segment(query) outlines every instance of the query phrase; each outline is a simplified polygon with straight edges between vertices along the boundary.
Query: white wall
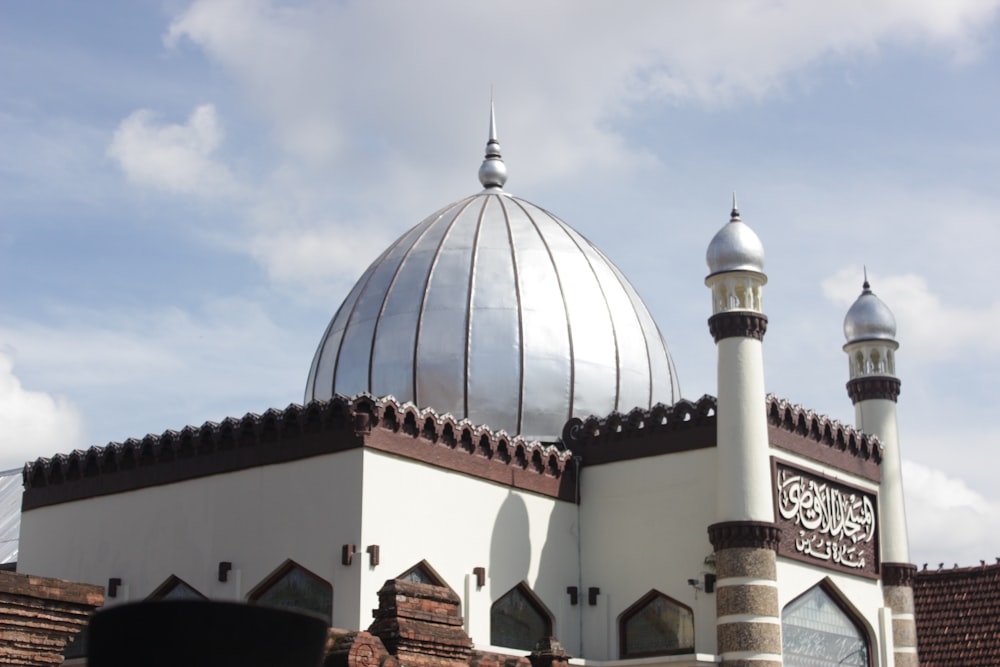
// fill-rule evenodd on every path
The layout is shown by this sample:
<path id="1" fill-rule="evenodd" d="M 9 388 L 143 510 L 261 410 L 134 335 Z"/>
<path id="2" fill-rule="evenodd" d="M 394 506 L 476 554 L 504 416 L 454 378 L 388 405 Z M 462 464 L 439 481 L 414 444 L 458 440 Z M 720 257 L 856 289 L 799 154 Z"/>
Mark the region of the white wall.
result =
<path id="1" fill-rule="evenodd" d="M 468 623 L 467 631 L 479 649 L 490 645 L 490 604 L 523 580 L 528 584 L 556 618 L 554 632 L 572 654 L 578 642 L 578 624 L 571 614 L 565 589 L 578 581 L 576 527 L 577 505 L 518 490 L 370 450 L 364 450 L 364 545 L 377 544 L 381 546 L 381 565 L 371 569 L 366 555 L 359 567 L 362 572 L 361 600 L 371 609 L 377 605 L 377 592 L 386 580 L 395 577 L 425 559 L 461 598 Z M 478 591 L 472 574 L 474 567 L 486 567 L 486 585 Z M 358 627 L 366 628 L 372 617 L 365 614 Z"/>
<path id="2" fill-rule="evenodd" d="M 690 607 L 694 614 L 696 651 L 714 654 L 716 645 L 715 620 L 715 595 L 697 591 L 686 582 L 690 578 L 702 579 L 704 573 L 714 571 L 703 562 L 713 551 L 706 528 L 715 521 L 716 503 L 715 477 L 716 449 L 710 448 L 584 468 L 582 483 L 583 543 L 583 589 L 596 586 L 602 590 L 596 607 L 590 607 L 582 600 L 585 627 L 584 658 L 601 660 L 617 659 L 619 655 L 618 616 L 651 589 L 656 589 Z"/>
<path id="3" fill-rule="evenodd" d="M 368 608 L 372 601 L 358 599 L 358 571 L 340 565 L 340 545 L 361 540 L 361 450 L 345 452 L 250 469 L 30 510 L 22 514 L 18 570 L 27 573 L 107 586 L 109 577 L 121 577 L 124 586 L 114 603 L 145 598 L 172 573 L 211 598 L 241 598 L 289 557 L 334 584 L 334 626 L 356 627 L 361 608 Z M 234 570 L 226 584 L 217 581 L 217 562 L 232 561 Z"/>

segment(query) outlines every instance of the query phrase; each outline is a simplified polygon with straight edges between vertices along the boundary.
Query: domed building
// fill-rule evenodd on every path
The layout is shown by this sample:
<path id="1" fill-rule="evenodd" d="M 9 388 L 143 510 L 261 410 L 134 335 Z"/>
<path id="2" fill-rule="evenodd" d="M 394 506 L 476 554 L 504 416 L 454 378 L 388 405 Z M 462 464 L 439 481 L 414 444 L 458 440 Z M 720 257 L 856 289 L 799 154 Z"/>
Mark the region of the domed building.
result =
<path id="1" fill-rule="evenodd" d="M 363 273 L 323 333 L 308 375 L 304 403 L 41 459 L 25 466 L 18 571 L 105 587 L 107 605 L 149 599 L 204 597 L 297 608 L 321 614 L 338 632 L 327 665 L 523 666 L 566 665 L 570 654 L 592 666 L 704 665 L 917 665 L 918 637 L 896 428 L 895 321 L 866 283 L 844 324 L 855 425 L 842 424 L 765 393 L 764 246 L 736 208 L 708 245 L 706 315 L 717 349 L 718 396 L 682 399 L 672 359 L 659 329 L 625 275 L 594 246 L 551 212 L 505 192 L 506 170 L 492 118 L 479 192 L 443 207 L 400 236 Z"/>
<path id="2" fill-rule="evenodd" d="M 316 352 L 305 391 L 305 402 L 362 392 L 388 396 L 532 439 L 555 442 L 568 418 L 672 403 L 681 397 L 672 360 L 654 320 L 624 275 L 590 242 L 550 212 L 505 192 L 506 170 L 492 123 L 490 137 L 480 175 L 483 191 L 442 208 L 402 235 L 367 269 L 338 310 Z"/>

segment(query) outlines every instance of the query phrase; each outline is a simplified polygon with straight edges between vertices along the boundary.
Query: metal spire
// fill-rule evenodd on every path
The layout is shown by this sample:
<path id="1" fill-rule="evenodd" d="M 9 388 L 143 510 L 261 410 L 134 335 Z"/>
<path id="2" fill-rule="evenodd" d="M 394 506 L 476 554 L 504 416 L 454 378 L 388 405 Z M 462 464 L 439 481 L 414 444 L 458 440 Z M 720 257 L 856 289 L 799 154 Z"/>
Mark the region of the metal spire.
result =
<path id="1" fill-rule="evenodd" d="M 740 220 L 740 213 L 738 209 L 736 194 L 734 190 L 732 197 L 732 202 L 731 221 Z"/>
<path id="2" fill-rule="evenodd" d="M 491 189 L 501 189 L 507 180 L 507 171 L 501 155 L 499 142 L 497 138 L 495 114 L 491 91 L 489 136 L 485 152 L 485 158 L 479 170 L 479 179 L 484 188 Z"/>
<path id="3" fill-rule="evenodd" d="M 867 274 L 867 269 L 866 265 L 863 265 L 864 280 L 863 285 L 863 291 L 870 291 L 870 285 Z"/>

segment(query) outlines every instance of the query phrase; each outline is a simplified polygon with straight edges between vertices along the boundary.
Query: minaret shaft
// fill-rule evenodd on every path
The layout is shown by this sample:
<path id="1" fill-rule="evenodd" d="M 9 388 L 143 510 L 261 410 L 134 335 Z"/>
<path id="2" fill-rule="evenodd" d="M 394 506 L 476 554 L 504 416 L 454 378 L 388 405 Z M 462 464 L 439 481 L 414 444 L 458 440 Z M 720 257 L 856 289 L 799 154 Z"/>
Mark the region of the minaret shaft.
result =
<path id="1" fill-rule="evenodd" d="M 774 521 L 766 418 L 762 342 L 753 337 L 733 337 L 720 339 L 717 344 L 718 403 L 717 418 L 718 479 L 717 496 L 717 521 L 747 520 L 769 522 Z"/>
<path id="2" fill-rule="evenodd" d="M 741 220 L 734 200 L 731 220 L 714 237 L 706 254 L 710 272 L 705 282 L 712 292 L 713 313 L 708 325 L 717 345 L 717 492 L 716 523 L 707 528 L 715 553 L 717 581 L 716 614 L 718 651 L 724 666 L 779 667 L 783 663 L 777 581 L 777 554 L 780 532 L 774 522 L 765 398 L 762 342 L 768 323 L 762 311 L 762 289 L 768 280 L 763 271 L 763 248 L 757 236 Z"/>
<path id="3" fill-rule="evenodd" d="M 866 275 L 861 294 L 849 310 L 844 320 L 844 331 L 847 342 L 843 348 L 849 359 L 848 393 L 855 407 L 855 424 L 863 431 L 878 437 L 883 447 L 878 515 L 883 599 L 892 614 L 893 660 L 897 667 L 915 667 L 918 663 L 912 584 L 916 569 L 910 562 L 904 498 L 896 403 L 900 390 L 900 380 L 896 377 L 895 356 L 897 348 L 895 319 L 888 307 L 872 292 Z"/>

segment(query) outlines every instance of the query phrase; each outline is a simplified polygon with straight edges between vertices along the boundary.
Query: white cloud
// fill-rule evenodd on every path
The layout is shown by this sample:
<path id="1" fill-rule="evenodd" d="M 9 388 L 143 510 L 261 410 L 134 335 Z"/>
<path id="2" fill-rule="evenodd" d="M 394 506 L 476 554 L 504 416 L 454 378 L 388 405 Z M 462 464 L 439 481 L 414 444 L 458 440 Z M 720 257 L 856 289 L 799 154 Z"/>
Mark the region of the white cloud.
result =
<path id="1" fill-rule="evenodd" d="M 235 74 L 273 121 L 276 136 L 289 153 L 322 161 L 425 144 L 432 128 L 450 128 L 457 114 L 441 114 L 441 110 L 485 100 L 487 86 L 496 84 L 504 125 L 518 125 L 517 135 L 534 147 L 531 182 L 630 162 L 643 156 L 639 149 L 625 146 L 607 122 L 629 112 L 634 103 L 656 97 L 679 103 L 717 104 L 764 96 L 784 87 L 807 67 L 829 58 L 853 58 L 892 45 L 934 45 L 966 59 L 977 50 L 980 28 L 997 12 L 997 0 L 917 1 L 774 2 L 769 0 L 721 3 L 631 3 L 627 5 L 571 2 L 529 3 L 343 3 L 307 2 L 291 7 L 265 1 L 199 0 L 174 19 L 164 39 L 169 46 L 187 38 Z M 424 160 L 434 159 L 427 151 L 417 151 Z M 560 126 L 559 134 L 543 131 Z"/>
<path id="2" fill-rule="evenodd" d="M 920 564 L 926 562 L 935 570 L 939 562 L 944 562 L 946 567 L 975 565 L 982 559 L 992 563 L 994 558 L 1000 555 L 1000 544 L 996 541 L 1000 531 L 1000 502 L 996 499 L 988 498 L 968 487 L 962 479 L 951 477 L 939 470 L 911 461 L 903 460 L 904 486 L 912 560 Z"/>
<path id="3" fill-rule="evenodd" d="M 48 313 L 48 323 L 7 319 L 0 322 L 0 338 L 17 351 L 23 378 L 50 392 L 74 396 L 78 408 L 87 415 L 86 434 L 66 420 L 51 422 L 52 439 L 41 442 L 45 449 L 34 456 L 65 452 L 85 440 L 87 446 L 200 423 L 301 401 L 310 360 L 325 322 L 319 321 L 304 331 L 282 328 L 262 305 L 237 298 L 211 300 L 194 309 L 160 308 L 150 310 L 70 307 Z M 65 428 L 67 438 L 57 438 Z"/>
<path id="4" fill-rule="evenodd" d="M 184 124 L 159 124 L 154 112 L 144 109 L 133 112 L 120 123 L 107 150 L 109 156 L 116 161 L 131 183 L 172 193 L 191 194 L 209 198 L 234 194 L 239 188 L 237 182 L 226 167 L 212 158 L 222 141 L 223 133 L 213 104 L 197 106 Z"/>
<path id="5" fill-rule="evenodd" d="M 378 234 L 360 233 L 339 227 L 298 231 L 282 231 L 257 235 L 252 241 L 252 254 L 268 269 L 270 277 L 276 282 L 311 287 L 313 292 L 320 291 L 334 295 L 343 294 L 350 284 L 341 284 L 339 279 L 359 276 L 377 254 L 388 245 L 389 240 Z"/>
<path id="6" fill-rule="evenodd" d="M 13 371 L 13 362 L 10 355 L 0 351 L 0 470 L 10 469 L 40 456 L 47 456 L 58 451 L 69 451 L 82 445 L 83 423 L 79 409 L 65 398 L 38 391 L 25 389 Z"/>

